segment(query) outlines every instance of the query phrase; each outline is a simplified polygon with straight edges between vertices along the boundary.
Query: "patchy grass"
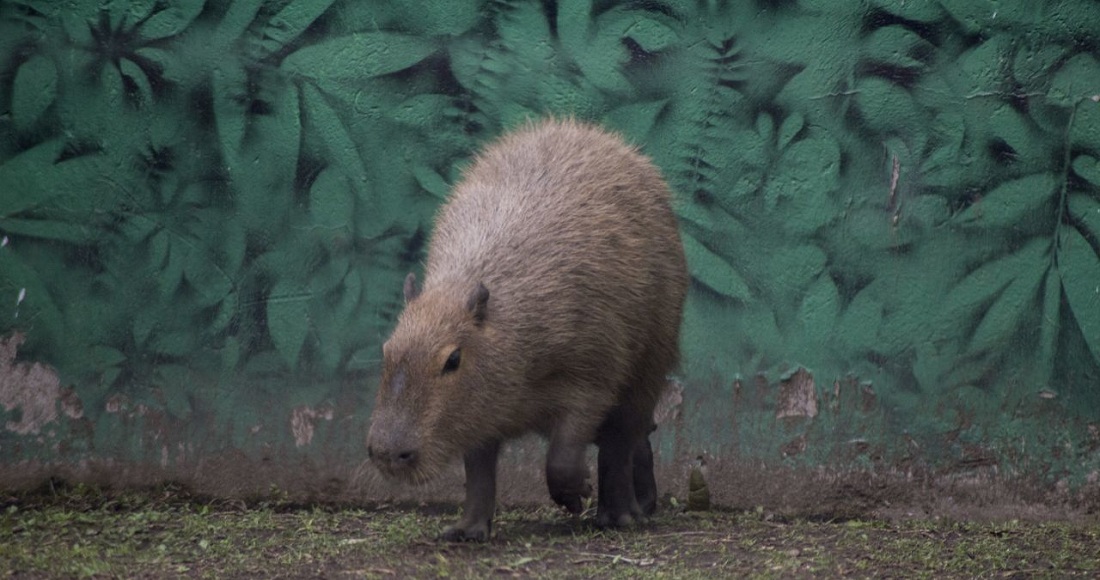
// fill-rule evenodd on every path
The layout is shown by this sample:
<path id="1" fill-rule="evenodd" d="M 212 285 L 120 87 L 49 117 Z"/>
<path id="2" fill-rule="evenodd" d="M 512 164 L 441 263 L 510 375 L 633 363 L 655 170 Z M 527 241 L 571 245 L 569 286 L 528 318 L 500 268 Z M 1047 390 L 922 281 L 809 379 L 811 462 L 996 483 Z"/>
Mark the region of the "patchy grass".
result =
<path id="1" fill-rule="evenodd" d="M 465 577 L 504 576 L 629 578 L 642 577 L 706 578 L 732 576 L 909 577 L 1100 576 L 1100 523 L 1026 522 L 977 523 L 940 520 L 885 521 L 879 520 L 819 521 L 776 518 L 765 511 L 684 513 L 668 506 L 647 526 L 629 531 L 594 530 L 590 517 L 572 518 L 548 507 L 506 509 L 499 515 L 492 543 L 451 545 L 434 540 L 434 536 L 455 514 L 453 508 L 397 506 L 354 507 L 323 504 L 303 505 L 277 499 L 236 502 L 195 497 L 174 488 L 118 493 L 77 486 L 18 495 L 0 495 L 0 576 L 149 578 L 169 576 L 218 577 Z"/>

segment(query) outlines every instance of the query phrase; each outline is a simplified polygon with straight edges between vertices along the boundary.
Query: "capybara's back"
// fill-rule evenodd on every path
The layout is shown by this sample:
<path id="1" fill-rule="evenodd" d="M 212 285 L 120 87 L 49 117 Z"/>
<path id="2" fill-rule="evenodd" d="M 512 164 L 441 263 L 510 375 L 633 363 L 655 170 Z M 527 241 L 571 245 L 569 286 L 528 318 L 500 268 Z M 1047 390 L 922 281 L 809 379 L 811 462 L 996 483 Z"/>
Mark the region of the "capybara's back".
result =
<path id="1" fill-rule="evenodd" d="M 446 533 L 453 539 L 487 537 L 489 515 L 471 496 L 501 441 L 535 430 L 548 436 L 547 479 L 552 498 L 572 511 L 579 511 L 588 489 L 583 448 L 593 441 L 599 445 L 599 523 L 624 526 L 652 510 L 656 497 L 648 439 L 655 404 L 678 357 L 678 335 L 688 278 L 669 191 L 655 166 L 613 134 L 575 121 L 546 121 L 520 129 L 494 143 L 479 155 L 437 217 L 422 290 L 410 279 L 406 285 L 406 309 L 385 349 L 383 377 L 370 436 L 371 456 L 385 473 L 417 479 L 429 477 L 453 454 L 465 454 L 469 489 L 464 520 Z"/>

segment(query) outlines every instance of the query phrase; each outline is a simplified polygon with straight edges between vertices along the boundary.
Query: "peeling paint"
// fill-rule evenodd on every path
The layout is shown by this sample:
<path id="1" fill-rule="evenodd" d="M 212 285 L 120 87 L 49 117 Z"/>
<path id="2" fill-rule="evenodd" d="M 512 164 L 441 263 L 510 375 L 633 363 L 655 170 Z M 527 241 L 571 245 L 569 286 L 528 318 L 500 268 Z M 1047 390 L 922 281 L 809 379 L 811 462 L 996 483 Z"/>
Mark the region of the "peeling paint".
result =
<path id="1" fill-rule="evenodd" d="M 807 435 L 803 434 L 781 446 L 780 450 L 783 457 L 789 457 L 798 455 L 805 451 L 808 444 Z"/>
<path id="2" fill-rule="evenodd" d="M 814 418 L 818 413 L 818 405 L 813 375 L 804 368 L 799 367 L 796 371 L 781 381 L 779 399 L 777 407 L 776 418 L 780 419 L 788 417 L 803 417 Z"/>
<path id="3" fill-rule="evenodd" d="M 684 385 L 679 381 L 674 379 L 670 379 L 665 390 L 654 411 L 654 421 L 658 426 L 673 423 L 680 417 L 683 401 L 683 397 Z"/>
<path id="4" fill-rule="evenodd" d="M 39 363 L 15 363 L 17 349 L 26 339 L 22 333 L 15 332 L 5 339 L 0 339 L 0 402 L 6 411 L 20 410 L 21 414 L 19 421 L 6 421 L 5 428 L 9 431 L 22 435 L 31 434 L 38 434 L 43 427 L 57 419 L 57 405 L 62 396 L 59 378 L 53 369 Z"/>
<path id="5" fill-rule="evenodd" d="M 60 403 L 62 412 L 71 419 L 81 419 L 84 415 L 83 403 L 73 388 L 65 388 L 61 390 Z"/>
<path id="6" fill-rule="evenodd" d="M 291 416 L 291 428 L 295 441 L 296 448 L 300 448 L 310 444 L 314 435 L 315 423 L 317 419 L 332 421 L 335 412 L 331 406 L 325 406 L 319 409 L 315 409 L 308 406 L 300 406 L 293 409 Z"/>

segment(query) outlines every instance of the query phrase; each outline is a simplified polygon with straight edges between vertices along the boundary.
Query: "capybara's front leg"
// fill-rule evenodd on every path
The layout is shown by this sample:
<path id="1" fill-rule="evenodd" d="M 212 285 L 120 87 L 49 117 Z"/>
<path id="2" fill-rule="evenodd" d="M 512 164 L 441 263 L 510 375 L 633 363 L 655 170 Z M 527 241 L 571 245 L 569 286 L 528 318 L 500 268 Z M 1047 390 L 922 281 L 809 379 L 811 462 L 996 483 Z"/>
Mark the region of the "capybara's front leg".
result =
<path id="1" fill-rule="evenodd" d="M 466 494 L 462 517 L 458 523 L 445 529 L 441 537 L 448 541 L 487 541 L 491 534 L 492 520 L 495 510 L 496 488 L 496 468 L 500 442 L 492 442 L 467 452 L 464 457 L 464 463 L 466 479 Z"/>
<path id="2" fill-rule="evenodd" d="M 587 443 L 583 437 L 578 437 L 576 427 L 564 421 L 552 431 L 547 453 L 546 476 L 549 493 L 554 502 L 566 508 L 570 513 L 579 514 L 583 509 L 583 500 L 591 495 L 592 488 L 588 481 L 589 472 L 585 462 L 585 454 Z"/>

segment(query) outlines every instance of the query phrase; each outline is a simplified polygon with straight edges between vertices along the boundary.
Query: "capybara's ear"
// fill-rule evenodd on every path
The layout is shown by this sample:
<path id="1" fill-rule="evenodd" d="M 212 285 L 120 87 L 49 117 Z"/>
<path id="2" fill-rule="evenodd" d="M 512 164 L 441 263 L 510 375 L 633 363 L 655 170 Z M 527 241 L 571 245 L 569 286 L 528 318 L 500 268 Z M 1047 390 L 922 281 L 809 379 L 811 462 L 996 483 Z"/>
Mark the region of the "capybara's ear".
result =
<path id="1" fill-rule="evenodd" d="M 409 303 L 419 296 L 420 290 L 417 286 L 415 273 L 409 272 L 404 280 L 403 291 L 405 302 Z"/>
<path id="2" fill-rule="evenodd" d="M 477 286 L 471 293 L 468 299 L 466 307 L 474 317 L 476 324 L 480 326 L 485 320 L 487 312 L 487 303 L 490 295 L 489 290 L 485 287 L 483 283 L 479 282 Z"/>

